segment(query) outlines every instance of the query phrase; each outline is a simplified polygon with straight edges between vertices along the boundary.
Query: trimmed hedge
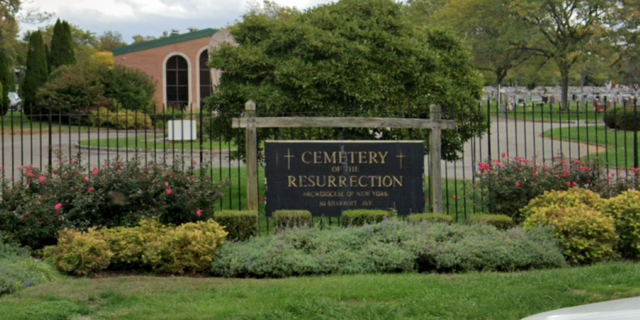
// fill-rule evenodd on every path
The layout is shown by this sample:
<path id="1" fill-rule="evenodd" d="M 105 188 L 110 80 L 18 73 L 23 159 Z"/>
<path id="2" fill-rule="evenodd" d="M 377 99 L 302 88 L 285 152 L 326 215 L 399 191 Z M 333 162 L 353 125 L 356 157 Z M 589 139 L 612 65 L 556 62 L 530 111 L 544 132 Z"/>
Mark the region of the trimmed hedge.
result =
<path id="1" fill-rule="evenodd" d="M 429 272 L 510 271 L 562 267 L 566 264 L 557 240 L 550 229 L 534 229 L 527 233 L 520 228 L 502 231 L 490 226 L 432 223 L 411 223 L 395 220 L 388 220 L 378 224 L 350 228 L 312 229 L 291 229 L 269 236 L 253 238 L 249 241 L 228 244 L 221 248 L 211 266 L 211 271 L 214 276 L 270 278 L 316 275 L 414 272 L 418 271 Z"/>
<path id="2" fill-rule="evenodd" d="M 425 221 L 437 223 L 443 223 L 450 224 L 454 222 L 454 218 L 450 216 L 445 214 L 433 213 L 424 213 L 422 214 L 416 214 L 410 215 L 406 217 L 407 222 L 416 223 Z"/>
<path id="3" fill-rule="evenodd" d="M 366 224 L 373 224 L 381 222 L 392 217 L 393 215 L 391 212 L 383 210 L 347 210 L 342 212 L 341 221 L 341 225 L 346 227 L 355 226 L 362 226 Z"/>
<path id="4" fill-rule="evenodd" d="M 257 236 L 259 231 L 258 216 L 258 212 L 248 211 L 221 211 L 214 213 L 214 220 L 221 224 L 228 233 L 227 239 L 234 241 L 244 241 L 252 237 Z"/>
<path id="5" fill-rule="evenodd" d="M 631 131 L 640 129 L 640 110 L 634 111 L 634 108 L 622 108 L 618 107 L 610 110 L 606 112 L 603 118 L 605 125 L 609 128 L 613 129 Z"/>
<path id="6" fill-rule="evenodd" d="M 591 191 L 580 188 L 572 188 L 565 191 L 547 191 L 542 195 L 531 200 L 528 205 L 521 209 L 522 214 L 526 218 L 531 216 L 539 210 L 554 206 L 561 207 L 572 207 L 584 205 L 594 209 L 599 210 L 603 204 L 603 201 L 599 195 Z"/>
<path id="7" fill-rule="evenodd" d="M 603 213 L 613 217 L 616 232 L 620 238 L 616 248 L 623 258 L 634 259 L 640 259 L 640 192 L 633 190 L 629 190 L 613 198 L 606 200 L 602 208 Z"/>
<path id="8" fill-rule="evenodd" d="M 503 230 L 507 230 L 514 227 L 515 223 L 511 217 L 504 215 L 480 214 L 469 217 L 469 222 L 472 224 L 482 224 L 491 225 L 499 229 Z"/>
<path id="9" fill-rule="evenodd" d="M 72 229 L 66 229 L 60 232 L 58 245 L 46 247 L 43 251 L 44 257 L 48 260 L 59 270 L 71 274 L 85 276 L 108 268 L 118 270 L 150 270 L 158 273 L 169 274 L 179 274 L 201 272 L 208 268 L 215 256 L 217 249 L 225 243 L 225 238 L 227 234 L 219 224 L 212 220 L 184 224 L 176 227 L 163 225 L 156 220 L 141 220 L 139 227 L 129 228 L 121 227 L 110 229 L 90 229 L 86 232 L 79 232 Z"/>
<path id="10" fill-rule="evenodd" d="M 526 219 L 524 225 L 525 230 L 542 226 L 548 226 L 552 227 L 556 235 L 560 239 L 564 254 L 569 263 L 576 265 L 590 264 L 609 260 L 615 258 L 614 246 L 618 240 L 612 218 L 586 205 L 580 205 L 566 208 L 554 206 L 539 208 L 535 213 Z"/>
<path id="11" fill-rule="evenodd" d="M 311 212 L 304 210 L 279 210 L 272 213 L 276 230 L 282 230 L 292 228 L 308 228 L 313 226 L 313 218 Z"/>

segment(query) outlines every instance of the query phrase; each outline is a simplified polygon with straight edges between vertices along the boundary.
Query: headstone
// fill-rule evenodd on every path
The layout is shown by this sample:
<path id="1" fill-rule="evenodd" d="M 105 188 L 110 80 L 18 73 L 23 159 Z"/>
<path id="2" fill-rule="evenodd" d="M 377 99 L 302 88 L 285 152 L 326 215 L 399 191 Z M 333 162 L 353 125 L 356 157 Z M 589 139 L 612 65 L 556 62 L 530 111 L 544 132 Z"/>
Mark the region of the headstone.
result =
<path id="1" fill-rule="evenodd" d="M 557 104 L 557 97 L 555 95 L 551 95 L 549 98 L 549 103 L 552 104 Z"/>
<path id="2" fill-rule="evenodd" d="M 394 209 L 401 215 L 424 212 L 425 207 L 424 178 L 424 141 L 393 142 L 382 141 L 269 141 L 265 143 L 266 209 L 268 216 L 277 210 L 310 210 L 314 216 L 336 217 L 341 215 L 342 211 L 352 209 Z"/>

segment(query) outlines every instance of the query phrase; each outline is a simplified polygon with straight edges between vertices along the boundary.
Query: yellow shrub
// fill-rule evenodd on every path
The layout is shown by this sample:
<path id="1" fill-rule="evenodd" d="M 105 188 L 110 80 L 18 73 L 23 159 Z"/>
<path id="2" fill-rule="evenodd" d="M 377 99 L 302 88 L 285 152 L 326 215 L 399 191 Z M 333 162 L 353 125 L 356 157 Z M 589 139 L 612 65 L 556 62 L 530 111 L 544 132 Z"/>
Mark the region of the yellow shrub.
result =
<path id="1" fill-rule="evenodd" d="M 67 273 L 84 276 L 93 273 L 106 269 L 110 264 L 111 259 L 114 254 L 110 249 L 108 243 L 104 240 L 99 232 L 92 228 L 85 233 L 80 232 L 70 229 L 65 229 L 59 233 L 58 241 L 58 245 L 44 248 L 44 258 L 49 261 L 59 270 Z"/>
<path id="2" fill-rule="evenodd" d="M 206 222 L 200 221 L 196 223 L 192 223 L 184 224 L 174 229 L 168 230 L 163 236 L 152 242 L 147 243 L 144 250 L 152 252 L 154 257 L 161 257 L 161 261 L 143 258 L 143 262 L 155 270 L 162 273 L 183 274 L 187 272 L 203 272 L 209 268 L 218 247 L 224 244 L 224 240 L 227 234 L 217 222 L 210 220 Z M 145 255 L 146 258 L 153 255 Z"/>
<path id="3" fill-rule="evenodd" d="M 612 218 L 585 205 L 576 205 L 578 206 L 564 208 L 556 206 L 539 208 L 525 220 L 524 225 L 525 230 L 540 226 L 549 226 L 553 228 L 554 232 L 561 242 L 565 256 L 569 263 L 576 265 L 593 263 L 610 259 L 615 257 L 614 249 L 617 239 Z"/>
<path id="4" fill-rule="evenodd" d="M 45 248 L 45 254 L 59 270 L 69 273 L 80 275 L 85 275 L 99 271 L 109 267 L 113 269 L 144 269 L 165 273 L 182 274 L 192 272 L 201 272 L 207 270 L 215 257 L 216 250 L 225 243 L 226 232 L 219 224 L 212 220 L 184 224 L 177 227 L 164 226 L 156 220 L 141 220 L 140 226 L 131 228 L 121 227 L 99 230 L 91 229 L 85 233 L 66 229 L 60 233 L 59 245 Z"/>
<path id="5" fill-rule="evenodd" d="M 636 259 L 640 258 L 640 192 L 633 190 L 629 190 L 615 197 L 605 201 L 602 207 L 602 212 L 610 216 L 614 219 L 614 223 L 619 239 L 617 250 L 624 258 Z"/>
<path id="6" fill-rule="evenodd" d="M 151 118 L 145 113 L 138 111 L 121 111 L 113 112 L 108 110 L 107 108 L 102 107 L 92 111 L 90 119 L 92 125 L 102 127 L 108 126 L 118 129 L 149 129 L 153 128 L 153 124 Z"/>
<path id="7" fill-rule="evenodd" d="M 585 205 L 594 209 L 599 210 L 603 203 L 603 201 L 599 195 L 588 190 L 579 188 L 572 188 L 565 191 L 554 191 L 546 192 L 540 196 L 531 200 L 527 206 L 520 210 L 525 218 L 531 216 L 538 210 L 545 208 L 554 206 L 561 207 L 573 207 L 581 205 Z"/>

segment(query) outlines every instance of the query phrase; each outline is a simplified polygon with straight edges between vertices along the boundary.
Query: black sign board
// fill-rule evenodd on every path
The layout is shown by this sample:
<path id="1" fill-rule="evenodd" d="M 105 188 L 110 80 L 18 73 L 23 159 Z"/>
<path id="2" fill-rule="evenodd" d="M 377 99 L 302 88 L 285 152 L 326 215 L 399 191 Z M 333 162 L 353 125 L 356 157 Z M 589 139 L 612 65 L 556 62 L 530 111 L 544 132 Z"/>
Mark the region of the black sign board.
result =
<path id="1" fill-rule="evenodd" d="M 340 216 L 342 211 L 352 209 L 394 209 L 401 215 L 424 212 L 425 203 L 424 182 L 424 141 L 267 141 L 265 145 L 266 171 L 266 208 L 268 216 L 279 209 L 296 210 L 310 210 L 314 216 Z"/>

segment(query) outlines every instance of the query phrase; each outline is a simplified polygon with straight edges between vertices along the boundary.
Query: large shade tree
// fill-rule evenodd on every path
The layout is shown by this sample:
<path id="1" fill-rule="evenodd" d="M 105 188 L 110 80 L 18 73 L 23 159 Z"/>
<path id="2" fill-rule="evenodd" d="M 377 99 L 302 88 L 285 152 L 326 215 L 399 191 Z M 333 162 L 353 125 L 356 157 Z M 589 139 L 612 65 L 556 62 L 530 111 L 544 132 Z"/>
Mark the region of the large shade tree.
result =
<path id="1" fill-rule="evenodd" d="M 0 97 L 0 115 L 4 115 L 7 111 L 10 103 L 10 100 L 8 96 L 8 93 L 15 90 L 15 76 L 14 76 L 9 57 L 4 51 L 0 51 L 0 83 L 2 83 L 4 89 Z"/>
<path id="2" fill-rule="evenodd" d="M 615 3 L 613 0 L 512 0 L 510 6 L 511 12 L 515 15 L 528 27 L 538 32 L 540 36 L 524 39 L 518 45 L 521 49 L 553 60 L 557 66 L 560 74 L 562 109 L 569 110 L 568 92 L 571 69 L 579 62 L 583 55 L 589 53 L 594 55 L 597 51 L 597 40 L 605 36 L 608 30 L 606 25 Z"/>
<path id="3" fill-rule="evenodd" d="M 441 104 L 444 111 L 443 118 L 455 119 L 459 125 L 458 130 L 444 132 L 443 158 L 456 159 L 464 142 L 487 129 L 477 105 L 483 79 L 471 66 L 471 58 L 460 42 L 447 33 L 439 31 L 418 32 L 407 17 L 403 5 L 390 0 L 344 0 L 337 3 L 315 7 L 304 12 L 286 8 L 280 8 L 268 2 L 265 9 L 252 11 L 243 16 L 243 21 L 232 27 L 231 32 L 239 46 L 224 45 L 212 53 L 210 66 L 223 71 L 221 81 L 207 104 L 218 112 L 222 134 L 227 139 L 243 139 L 230 126 L 230 118 L 238 115 L 243 109 L 244 104 L 249 98 L 257 102 L 260 114 L 279 114 L 338 116 L 346 115 L 357 116 L 429 117 L 429 105 Z M 381 134 L 383 139 L 427 139 L 429 131 L 413 132 L 380 128 L 376 130 L 279 130 L 279 136 L 303 139 L 335 139 L 341 136 L 350 139 L 372 139 Z M 259 135 L 260 140 L 274 136 L 274 130 L 263 130 Z"/>

